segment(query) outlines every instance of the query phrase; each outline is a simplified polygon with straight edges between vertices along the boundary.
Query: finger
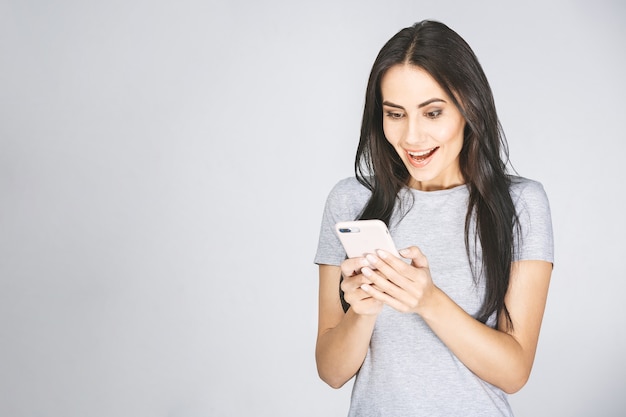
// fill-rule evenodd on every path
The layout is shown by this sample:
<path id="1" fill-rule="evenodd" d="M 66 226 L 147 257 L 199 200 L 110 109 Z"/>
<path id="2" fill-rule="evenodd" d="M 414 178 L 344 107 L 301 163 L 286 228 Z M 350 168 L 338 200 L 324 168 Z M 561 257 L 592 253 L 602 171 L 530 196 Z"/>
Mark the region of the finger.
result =
<path id="1" fill-rule="evenodd" d="M 370 270 L 369 267 L 364 267 L 363 270 L 365 276 L 372 275 L 368 278 L 374 283 L 370 284 L 364 283 L 359 287 L 363 292 L 375 299 L 391 307 L 400 312 L 412 312 L 419 302 L 418 299 L 406 288 L 401 287 L 389 280 L 382 278 L 375 272 Z M 400 277 L 406 282 L 409 282 L 404 277 Z"/>
<path id="2" fill-rule="evenodd" d="M 374 270 L 370 267 L 362 267 L 362 273 L 369 282 L 365 283 L 379 291 L 395 298 L 399 297 L 401 295 L 402 291 L 396 283 L 383 274 L 381 270 Z M 382 268 L 390 270 L 389 274 L 393 273 L 393 270 L 387 265 L 380 262 Z M 402 277 L 396 279 L 402 280 Z"/>
<path id="3" fill-rule="evenodd" d="M 360 287 L 364 283 L 368 283 L 363 275 L 355 275 L 343 279 L 340 285 L 341 289 L 344 293 L 349 293 Z"/>
<path id="4" fill-rule="evenodd" d="M 383 303 L 393 308 L 397 311 L 404 312 L 408 311 L 407 307 L 399 300 L 385 292 L 373 285 L 369 284 L 362 284 L 361 289 L 365 294 L 373 299 Z"/>
<path id="5" fill-rule="evenodd" d="M 416 289 L 420 288 L 418 283 L 423 282 L 424 270 L 421 270 L 390 254 L 381 251 L 380 255 L 385 257 L 385 259 L 378 260 L 374 257 L 369 255 L 365 258 L 371 263 L 375 263 L 378 267 L 379 274 L 376 274 L 367 267 L 362 268 L 362 273 L 382 292 L 387 294 L 399 303 L 392 303 L 388 300 L 383 301 L 401 311 L 406 311 L 405 308 L 410 308 L 416 304 Z"/>
<path id="6" fill-rule="evenodd" d="M 396 270 L 401 270 L 408 264 L 404 260 L 395 255 L 394 255 L 389 252 L 382 250 L 376 250 L 376 256 L 382 260 Z M 367 259 L 369 263 L 369 261 L 371 260 Z"/>
<path id="7" fill-rule="evenodd" d="M 379 250 L 378 252 L 379 257 L 369 254 L 365 257 L 372 269 L 376 268 L 388 280 L 392 282 L 397 286 L 401 287 L 405 287 L 411 279 L 410 278 L 410 266 L 403 260 L 385 251 Z"/>
<path id="8" fill-rule="evenodd" d="M 350 282 L 346 284 L 346 281 L 342 282 L 341 288 L 344 293 L 344 297 L 347 302 L 352 305 L 371 299 L 373 300 L 373 297 L 363 290 L 362 285 L 369 285 L 367 280 L 361 275 L 361 276 L 354 278 L 350 278 Z"/>
<path id="9" fill-rule="evenodd" d="M 360 271 L 363 266 L 367 266 L 368 262 L 364 258 L 360 257 L 361 258 L 351 258 L 344 260 L 341 264 L 341 270 L 342 274 L 345 278 L 353 276 L 360 274 Z"/>
<path id="10" fill-rule="evenodd" d="M 427 258 L 426 257 L 419 248 L 415 246 L 413 246 L 400 250 L 399 252 L 401 256 L 407 259 L 411 259 L 411 264 L 418 268 L 427 268 L 429 267 Z"/>

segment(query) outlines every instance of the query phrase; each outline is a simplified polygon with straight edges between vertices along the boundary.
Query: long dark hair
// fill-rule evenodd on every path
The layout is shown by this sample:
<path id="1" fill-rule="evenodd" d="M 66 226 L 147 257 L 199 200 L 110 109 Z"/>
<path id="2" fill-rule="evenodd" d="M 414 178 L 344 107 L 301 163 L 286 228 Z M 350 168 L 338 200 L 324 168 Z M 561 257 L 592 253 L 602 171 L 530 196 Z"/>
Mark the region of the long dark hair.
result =
<path id="1" fill-rule="evenodd" d="M 477 58 L 467 43 L 454 31 L 442 23 L 431 21 L 423 21 L 400 31 L 385 44 L 374 62 L 367 88 L 360 140 L 356 154 L 355 169 L 357 179 L 373 193 L 360 215 L 361 219 L 380 219 L 389 224 L 400 190 L 408 184 L 409 173 L 396 151 L 385 138 L 383 131 L 383 116 L 380 83 L 387 69 L 400 64 L 414 65 L 428 72 L 448 95 L 465 118 L 464 142 L 460 155 L 460 169 L 469 190 L 469 200 L 465 222 L 465 246 L 476 281 L 482 273 L 486 281 L 485 297 L 476 318 L 485 323 L 494 312 L 505 319 L 507 328 L 512 328 L 512 321 L 503 299 L 508 289 L 513 253 L 514 226 L 518 223 L 515 208 L 509 191 L 511 180 L 506 171 L 508 160 L 508 146 L 498 119 L 491 89 Z M 470 248 L 479 243 L 482 249 L 482 265 L 475 265 L 476 253 L 470 253 Z M 475 228 L 474 236 L 479 242 L 470 242 L 471 228 Z"/>

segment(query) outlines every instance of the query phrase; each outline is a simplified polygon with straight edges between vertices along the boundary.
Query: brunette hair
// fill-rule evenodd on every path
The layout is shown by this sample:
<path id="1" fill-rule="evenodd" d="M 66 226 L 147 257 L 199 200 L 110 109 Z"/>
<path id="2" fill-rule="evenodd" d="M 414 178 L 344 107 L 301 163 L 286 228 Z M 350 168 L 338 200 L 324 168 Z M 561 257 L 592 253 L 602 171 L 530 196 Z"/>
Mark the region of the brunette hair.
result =
<path id="1" fill-rule="evenodd" d="M 360 138 L 355 161 L 355 171 L 358 181 L 373 192 L 359 218 L 364 219 L 380 219 L 389 224 L 400 190 L 408 184 L 409 173 L 396 151 L 386 139 L 383 132 L 383 115 L 380 83 L 387 70 L 395 65 L 408 64 L 416 66 L 428 72 L 448 95 L 465 119 L 464 141 L 460 156 L 460 169 L 469 190 L 469 200 L 465 222 L 465 245 L 476 283 L 481 271 L 486 281 L 485 297 L 476 318 L 484 324 L 493 313 L 502 314 L 508 328 L 512 328 L 512 321 L 503 300 L 508 288 L 513 254 L 514 228 L 517 223 L 516 210 L 509 191 L 511 180 L 506 171 L 508 160 L 508 147 L 496 111 L 492 92 L 483 70 L 471 48 L 456 32 L 440 22 L 423 21 L 400 31 L 383 46 L 373 65 L 368 82 Z M 482 265 L 475 265 L 476 253 L 470 253 L 471 243 L 480 243 L 482 250 Z M 477 242 L 470 242 L 472 227 Z"/>

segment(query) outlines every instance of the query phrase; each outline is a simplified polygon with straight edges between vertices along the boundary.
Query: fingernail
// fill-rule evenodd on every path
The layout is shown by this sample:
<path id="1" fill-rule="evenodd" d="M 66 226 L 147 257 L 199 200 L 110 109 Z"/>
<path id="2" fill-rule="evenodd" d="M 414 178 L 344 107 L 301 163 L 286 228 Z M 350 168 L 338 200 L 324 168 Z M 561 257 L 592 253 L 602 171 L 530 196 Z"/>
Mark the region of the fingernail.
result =
<path id="1" fill-rule="evenodd" d="M 376 257 L 371 254 L 368 254 L 367 253 L 366 258 L 370 265 L 374 265 L 376 264 L 378 260 L 377 261 Z"/>
<path id="2" fill-rule="evenodd" d="M 366 267 L 365 267 L 361 269 L 361 272 L 367 277 L 368 277 L 372 276 L 373 272 L 370 268 Z"/>
<path id="3" fill-rule="evenodd" d="M 369 290 L 370 289 L 368 284 L 362 284 L 360 287 L 363 291 L 368 292 Z"/>
<path id="4" fill-rule="evenodd" d="M 409 250 L 405 248 L 406 249 L 402 249 L 399 251 L 400 255 L 404 256 L 409 255 L 410 251 Z"/>
<path id="5" fill-rule="evenodd" d="M 382 250 L 378 250 L 377 253 L 379 257 L 383 259 L 387 258 L 387 254 L 386 252 Z"/>

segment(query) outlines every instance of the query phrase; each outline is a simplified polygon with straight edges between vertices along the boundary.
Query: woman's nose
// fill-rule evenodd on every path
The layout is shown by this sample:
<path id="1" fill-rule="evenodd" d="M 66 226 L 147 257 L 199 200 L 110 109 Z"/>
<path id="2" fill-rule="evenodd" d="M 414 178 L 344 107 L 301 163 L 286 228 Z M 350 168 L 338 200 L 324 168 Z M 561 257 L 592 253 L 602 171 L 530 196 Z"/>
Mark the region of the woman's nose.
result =
<path id="1" fill-rule="evenodd" d="M 409 121 L 405 137 L 405 141 L 410 144 L 418 144 L 425 141 L 426 135 L 422 125 L 416 121 Z"/>

